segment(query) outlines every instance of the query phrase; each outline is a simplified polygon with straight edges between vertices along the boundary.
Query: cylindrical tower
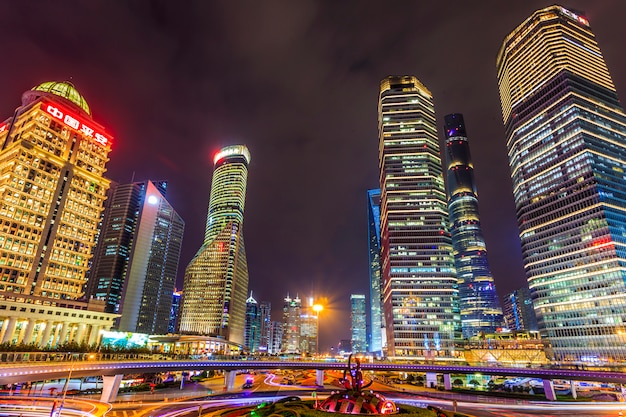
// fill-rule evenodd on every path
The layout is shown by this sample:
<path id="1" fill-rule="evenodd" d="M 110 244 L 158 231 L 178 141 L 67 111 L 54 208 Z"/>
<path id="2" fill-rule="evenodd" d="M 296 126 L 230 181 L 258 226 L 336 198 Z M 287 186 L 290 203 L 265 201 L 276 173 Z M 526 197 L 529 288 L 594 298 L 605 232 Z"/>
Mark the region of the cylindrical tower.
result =
<path id="1" fill-rule="evenodd" d="M 488 263 L 486 247 L 483 236 L 479 217 L 477 193 L 473 172 L 473 166 L 463 116 L 459 114 L 449 114 L 444 117 L 445 152 L 447 171 L 448 203 L 453 247 L 459 287 L 459 302 L 463 337 L 467 339 L 480 333 L 492 333 L 504 327 L 503 315 L 497 295 L 493 278 Z"/>
<path id="2" fill-rule="evenodd" d="M 181 333 L 221 337 L 231 342 L 243 345 L 247 293 L 248 289 L 248 273 L 242 227 L 248 169 L 250 154 L 245 144 L 222 148 L 214 157 L 214 172 L 212 182 L 204 243 L 186 269 L 179 329 Z"/>

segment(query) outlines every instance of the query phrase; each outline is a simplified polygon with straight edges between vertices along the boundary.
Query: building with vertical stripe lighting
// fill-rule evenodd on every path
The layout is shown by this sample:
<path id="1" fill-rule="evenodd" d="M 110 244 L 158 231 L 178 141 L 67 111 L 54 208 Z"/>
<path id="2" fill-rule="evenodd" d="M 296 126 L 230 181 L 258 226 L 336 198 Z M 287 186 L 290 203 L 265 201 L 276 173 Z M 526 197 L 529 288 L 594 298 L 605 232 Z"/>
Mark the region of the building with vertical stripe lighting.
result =
<path id="1" fill-rule="evenodd" d="M 548 358 L 561 361 L 622 361 L 626 359 L 626 118 L 601 51 L 585 16 L 581 13 L 555 5 L 535 12 L 506 37 L 497 56 L 496 65 L 524 266 L 541 334 Z"/>
<path id="2" fill-rule="evenodd" d="M 380 189 L 368 190 L 368 241 L 370 273 L 369 272 L 370 284 L 370 320 L 369 331 L 367 336 L 368 342 L 368 351 L 381 356 L 386 336 L 383 335 L 384 327 L 384 316 L 382 312 L 381 281 L 380 254 Z"/>
<path id="3" fill-rule="evenodd" d="M 460 338 L 460 320 L 458 302 L 458 289 L 448 222 L 448 212 L 432 94 L 414 76 L 390 76 L 381 81 L 378 109 L 379 155 L 381 199 L 381 250 L 382 288 L 389 357 L 454 358 L 460 356 L 455 344 Z"/>
<path id="4" fill-rule="evenodd" d="M 231 342 L 242 345 L 244 341 L 244 332 L 247 294 L 248 290 L 248 269 L 243 234 L 243 226 L 248 167 L 250 160 L 250 153 L 245 145 L 235 145 L 223 148 L 214 156 L 214 168 L 205 233 L 204 243 L 187 267 L 184 281 L 179 330 L 183 334 L 190 334 L 219 337 Z"/>
<path id="5" fill-rule="evenodd" d="M 474 178 L 474 172 L 464 120 L 462 114 L 449 114 L 444 117 L 445 158 L 447 169 L 448 204 L 453 247 L 459 288 L 459 302 L 463 339 L 469 339 L 480 334 L 490 334 L 503 329 L 505 325 L 494 282 L 488 262 L 486 245 L 483 237 L 478 208 L 478 195 Z"/>

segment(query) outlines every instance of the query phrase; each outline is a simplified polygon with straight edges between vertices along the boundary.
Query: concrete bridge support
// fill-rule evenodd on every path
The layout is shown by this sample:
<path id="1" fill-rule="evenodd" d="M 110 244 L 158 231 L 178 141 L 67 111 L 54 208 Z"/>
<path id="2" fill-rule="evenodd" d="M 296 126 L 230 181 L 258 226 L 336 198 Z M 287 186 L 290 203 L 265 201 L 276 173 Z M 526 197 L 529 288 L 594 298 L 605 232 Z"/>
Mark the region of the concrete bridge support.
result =
<path id="1" fill-rule="evenodd" d="M 431 388 L 437 388 L 438 383 L 437 378 L 437 374 L 435 373 L 426 373 L 426 387 Z"/>
<path id="2" fill-rule="evenodd" d="M 316 385 L 322 387 L 324 386 L 324 370 L 316 370 Z"/>
<path id="3" fill-rule="evenodd" d="M 103 385 L 102 394 L 100 400 L 102 402 L 110 403 L 115 401 L 123 375 L 124 374 L 120 374 L 112 376 L 103 376 Z"/>
<path id="4" fill-rule="evenodd" d="M 236 374 L 238 373 L 235 371 L 224 371 L 224 384 L 226 391 L 231 391 L 234 389 Z"/>
<path id="5" fill-rule="evenodd" d="M 575 381 L 571 380 L 570 383 L 571 390 L 571 394 L 574 399 L 577 399 L 577 394 L 575 386 Z"/>
<path id="6" fill-rule="evenodd" d="M 545 395 L 547 400 L 554 401 L 556 401 L 556 395 L 554 390 L 554 386 L 552 380 L 543 379 L 543 386 Z"/>
<path id="7" fill-rule="evenodd" d="M 452 391 L 451 376 L 450 374 L 445 374 L 443 375 L 444 379 L 444 389 L 448 391 Z"/>

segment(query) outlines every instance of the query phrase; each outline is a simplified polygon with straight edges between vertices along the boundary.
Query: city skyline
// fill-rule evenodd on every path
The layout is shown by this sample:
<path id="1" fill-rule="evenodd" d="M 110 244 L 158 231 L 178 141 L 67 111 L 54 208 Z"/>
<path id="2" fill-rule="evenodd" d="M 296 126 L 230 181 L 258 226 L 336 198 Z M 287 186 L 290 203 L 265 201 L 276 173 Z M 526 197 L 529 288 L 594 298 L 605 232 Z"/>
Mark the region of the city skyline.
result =
<path id="1" fill-rule="evenodd" d="M 380 3 L 363 7 L 359 16 L 351 14 L 352 4 L 328 5 L 302 2 L 292 6 L 254 5 L 243 11 L 227 5 L 195 5 L 187 10 L 101 4 L 101 9 L 61 2 L 53 5 L 10 4 L 3 18 L 4 50 L 20 64 L 6 68 L 0 110 L 7 118 L 18 105 L 21 93 L 44 81 L 71 79 L 115 138 L 106 178 L 127 183 L 134 173 L 138 179 L 163 178 L 172 183 L 171 203 L 188 225 L 180 263 L 183 269 L 201 243 L 213 153 L 226 144 L 246 143 L 254 156 L 250 178 L 245 229 L 251 288 L 257 298 L 281 306 L 283 293 L 318 294 L 330 300 L 319 321 L 323 349 L 349 335 L 349 293 L 366 292 L 368 279 L 365 190 L 378 187 L 376 116 L 376 97 L 379 80 L 390 74 L 413 74 L 433 93 L 440 143 L 442 115 L 452 112 L 464 113 L 468 125 L 480 199 L 480 210 L 492 271 L 500 296 L 525 284 L 498 98 L 495 58 L 503 38 L 536 10 L 554 3 L 541 1 L 518 4 L 484 3 L 480 6 L 452 2 L 447 13 L 436 5 L 411 5 L 406 17 Z M 585 10 L 614 79 L 618 94 L 626 94 L 626 64 L 619 49 L 624 29 L 614 21 L 626 8 L 624 3 L 569 1 L 564 6 Z M 193 15 L 209 16 L 215 24 L 201 25 Z M 75 24 L 61 26 L 60 20 L 71 11 Z M 113 32 L 111 21 L 123 22 L 124 30 Z M 281 28 L 266 17 L 273 14 L 285 26 Z M 493 16 L 492 24 L 476 26 Z"/>

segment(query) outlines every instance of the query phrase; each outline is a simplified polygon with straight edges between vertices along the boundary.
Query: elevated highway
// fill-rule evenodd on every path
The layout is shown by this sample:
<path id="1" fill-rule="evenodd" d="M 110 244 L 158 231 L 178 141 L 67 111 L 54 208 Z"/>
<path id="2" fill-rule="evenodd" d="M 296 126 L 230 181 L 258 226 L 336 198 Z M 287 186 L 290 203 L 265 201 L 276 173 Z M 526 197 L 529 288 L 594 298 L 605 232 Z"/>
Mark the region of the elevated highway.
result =
<path id="1" fill-rule="evenodd" d="M 171 371 L 212 370 L 234 371 L 243 370 L 281 369 L 302 370 L 306 369 L 323 371 L 328 370 L 340 371 L 346 368 L 346 363 L 300 361 L 195 360 L 155 360 L 151 361 L 85 361 L 63 362 L 28 362 L 4 364 L 0 368 L 0 384 L 4 384 L 66 378 L 71 371 L 73 377 L 94 376 L 102 375 L 109 376 L 136 373 L 157 373 Z M 561 379 L 565 380 L 590 381 L 626 384 L 626 373 L 618 372 L 583 370 L 529 368 L 515 368 L 449 365 L 430 365 L 380 362 L 360 364 L 363 371 L 390 371 L 431 373 L 448 375 L 453 374 L 477 374 L 545 379 L 550 380 Z"/>

